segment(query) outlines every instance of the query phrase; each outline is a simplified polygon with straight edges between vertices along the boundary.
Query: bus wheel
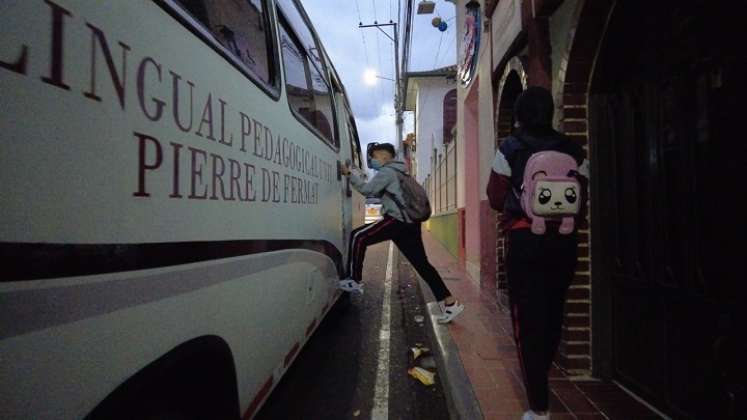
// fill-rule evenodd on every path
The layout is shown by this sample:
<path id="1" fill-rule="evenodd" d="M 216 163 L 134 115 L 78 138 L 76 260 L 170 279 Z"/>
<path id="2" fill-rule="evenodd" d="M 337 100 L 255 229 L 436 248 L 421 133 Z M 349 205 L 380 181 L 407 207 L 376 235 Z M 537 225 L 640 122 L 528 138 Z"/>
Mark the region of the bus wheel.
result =
<path id="1" fill-rule="evenodd" d="M 117 420 L 131 419 L 166 420 L 228 419 L 235 420 L 240 417 L 235 368 L 230 350 L 224 340 L 214 336 L 205 336 L 190 341 L 179 346 L 144 368 L 116 389 L 87 416 L 86 420 Z"/>

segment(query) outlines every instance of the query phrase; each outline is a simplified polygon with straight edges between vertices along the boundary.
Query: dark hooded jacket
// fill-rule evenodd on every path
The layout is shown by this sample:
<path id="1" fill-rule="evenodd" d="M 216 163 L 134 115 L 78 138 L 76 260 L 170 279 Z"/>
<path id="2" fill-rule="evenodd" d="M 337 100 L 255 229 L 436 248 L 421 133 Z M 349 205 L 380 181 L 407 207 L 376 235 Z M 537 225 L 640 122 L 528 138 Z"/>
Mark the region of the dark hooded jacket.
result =
<path id="1" fill-rule="evenodd" d="M 564 135 L 552 129 L 537 131 L 530 133 L 525 130 L 519 130 L 501 142 L 498 152 L 502 154 L 510 167 L 510 177 L 492 171 L 487 193 L 491 207 L 502 212 L 502 223 L 505 227 L 515 220 L 527 217 L 521 206 L 519 197 L 524 176 L 524 169 L 529 158 L 533 153 L 550 150 L 566 153 L 574 158 L 580 167 L 584 160 L 585 153 L 582 147 Z M 580 179 L 583 188 L 586 180 Z"/>
<path id="2" fill-rule="evenodd" d="M 513 226 L 513 221 L 528 219 L 520 204 L 520 195 L 526 163 L 533 153 L 544 151 L 556 151 L 568 154 L 574 158 L 579 166 L 579 174 L 589 173 L 583 166 L 585 154 L 583 148 L 552 128 L 554 109 L 552 94 L 545 88 L 533 85 L 521 93 L 514 104 L 514 115 L 521 128 L 512 135 L 502 141 L 496 154 L 488 186 L 487 193 L 491 207 L 502 212 L 502 224 L 504 228 Z M 585 214 L 586 190 L 586 179 L 582 176 L 578 176 L 582 187 L 581 215 Z"/>

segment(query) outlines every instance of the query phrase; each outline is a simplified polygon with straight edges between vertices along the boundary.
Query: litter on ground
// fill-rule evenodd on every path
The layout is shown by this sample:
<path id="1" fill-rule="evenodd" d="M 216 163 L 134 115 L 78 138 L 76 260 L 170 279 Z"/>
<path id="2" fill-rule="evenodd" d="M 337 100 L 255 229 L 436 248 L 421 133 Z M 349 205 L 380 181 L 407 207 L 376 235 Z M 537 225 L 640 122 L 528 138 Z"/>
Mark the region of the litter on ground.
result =
<path id="1" fill-rule="evenodd" d="M 425 385 L 429 386 L 435 384 L 435 373 L 429 371 L 420 367 L 415 367 L 408 370 L 408 374 L 415 378 Z"/>

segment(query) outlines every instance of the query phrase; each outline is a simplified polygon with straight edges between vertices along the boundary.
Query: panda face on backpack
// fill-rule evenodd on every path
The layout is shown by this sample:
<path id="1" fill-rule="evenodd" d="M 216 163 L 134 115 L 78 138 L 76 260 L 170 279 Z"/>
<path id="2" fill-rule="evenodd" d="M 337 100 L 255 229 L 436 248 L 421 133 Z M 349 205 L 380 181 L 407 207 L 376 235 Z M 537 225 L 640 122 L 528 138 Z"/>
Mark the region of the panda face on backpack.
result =
<path id="1" fill-rule="evenodd" d="M 532 200 L 532 210 L 535 215 L 546 216 L 561 216 L 569 214 L 578 214 L 579 200 L 578 182 L 555 180 L 545 180 L 541 178 L 535 184 L 535 193 Z"/>
<path id="2" fill-rule="evenodd" d="M 579 213 L 580 203 L 580 185 L 576 177 L 578 173 L 578 166 L 574 158 L 567 154 L 555 151 L 541 151 L 531 155 L 525 167 L 520 199 L 522 209 L 532 221 L 531 229 L 534 234 L 544 234 L 546 230 L 546 220 L 557 220 L 562 221 L 558 231 L 562 234 L 570 234 L 574 229 L 574 218 Z"/>

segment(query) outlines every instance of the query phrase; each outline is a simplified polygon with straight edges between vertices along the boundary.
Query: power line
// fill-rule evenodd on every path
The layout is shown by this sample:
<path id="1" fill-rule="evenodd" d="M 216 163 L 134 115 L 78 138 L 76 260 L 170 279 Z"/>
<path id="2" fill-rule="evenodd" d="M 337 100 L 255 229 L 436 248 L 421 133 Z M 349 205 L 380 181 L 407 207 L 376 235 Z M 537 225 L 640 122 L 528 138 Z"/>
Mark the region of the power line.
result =
<path id="1" fill-rule="evenodd" d="M 456 31 L 453 31 L 449 41 L 446 49 L 442 57 L 447 57 L 449 52 L 452 48 L 456 48 Z M 456 64 L 456 60 L 455 58 L 455 62 Z"/>
<path id="2" fill-rule="evenodd" d="M 400 93 L 401 79 L 399 61 L 399 57 L 397 53 L 400 36 L 398 30 L 399 22 L 395 23 L 392 19 L 389 23 L 378 23 L 378 13 L 376 9 L 375 0 L 371 0 L 375 19 L 373 24 L 365 25 L 359 25 L 360 28 L 375 28 L 393 42 L 393 49 L 389 47 L 387 53 L 393 52 L 396 54 L 394 68 L 395 72 L 394 87 L 394 105 L 396 118 L 395 123 L 397 134 L 397 142 L 402 148 L 401 137 L 402 126 L 401 119 L 402 109 L 401 111 Z M 376 40 L 377 46 L 377 58 L 380 69 L 383 67 L 381 58 L 382 50 L 380 42 L 380 33 L 377 32 L 377 36 Z M 393 36 L 388 32 L 381 29 L 383 27 L 392 27 L 394 32 Z M 387 101 L 385 105 L 391 105 L 391 101 Z M 379 86 L 383 89 L 382 85 Z"/>
<path id="3" fill-rule="evenodd" d="M 435 69 L 438 61 L 438 57 L 440 52 L 442 43 L 444 36 L 444 32 L 441 32 L 437 49 L 435 56 L 433 67 Z"/>
<path id="4" fill-rule="evenodd" d="M 380 35 L 377 31 L 376 35 L 377 51 L 377 56 L 379 72 L 381 73 L 383 68 L 382 63 L 381 54 L 380 39 Z M 382 83 L 378 83 L 379 91 L 383 93 L 383 87 Z"/>
<path id="5" fill-rule="evenodd" d="M 412 12 L 413 4 L 413 0 L 406 0 L 406 8 L 403 21 L 405 22 L 404 40 L 402 65 L 403 73 L 407 72 L 409 68 L 409 63 L 413 32 L 414 32 L 414 17 Z"/>
<path id="6" fill-rule="evenodd" d="M 376 37 L 376 44 L 377 54 L 378 70 L 380 74 L 383 72 L 383 68 L 381 54 L 382 56 L 382 50 L 380 44 L 380 34 L 377 30 Z M 382 83 L 378 83 L 378 88 L 379 102 L 381 102 L 381 98 L 387 96 L 384 92 L 384 87 Z M 375 0 L 371 0 L 372 5 L 374 14 L 374 22 L 378 22 L 378 15 L 375 3 Z"/>
<path id="7" fill-rule="evenodd" d="M 362 45 L 363 43 L 363 48 L 367 66 L 370 66 L 370 62 L 368 54 L 368 50 L 365 36 L 364 31 L 359 31 L 361 35 Z M 355 3 L 358 17 L 359 21 L 359 24 L 362 23 L 362 19 L 358 2 L 358 0 L 355 0 Z"/>
<path id="8" fill-rule="evenodd" d="M 440 58 L 447 57 L 449 52 L 451 48 L 456 46 L 456 32 L 453 27 L 449 27 L 445 33 L 450 36 L 447 37 L 447 44 L 446 48 Z M 439 53 L 441 46 L 441 39 L 439 45 L 434 62 L 434 69 L 437 68 L 439 60 Z M 443 39 L 444 32 L 442 32 L 441 34 Z M 453 17 L 449 19 L 450 21 Z"/>

